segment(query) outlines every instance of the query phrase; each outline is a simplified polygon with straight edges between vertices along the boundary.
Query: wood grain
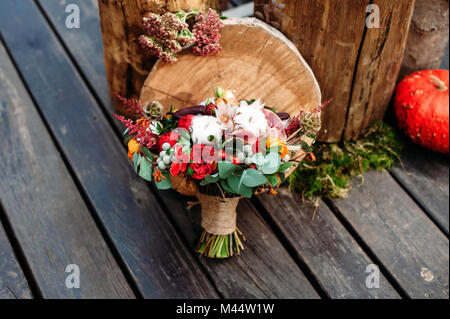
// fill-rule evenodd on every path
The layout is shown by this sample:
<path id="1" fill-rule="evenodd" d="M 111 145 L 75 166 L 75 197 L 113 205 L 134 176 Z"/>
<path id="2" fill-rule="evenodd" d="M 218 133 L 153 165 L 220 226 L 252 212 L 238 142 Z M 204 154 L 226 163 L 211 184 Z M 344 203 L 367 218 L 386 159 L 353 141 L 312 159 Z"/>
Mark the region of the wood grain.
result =
<path id="1" fill-rule="evenodd" d="M 257 212 L 249 200 L 241 200 L 237 209 L 237 226 L 246 235 L 245 249 L 241 255 L 224 260 L 217 260 L 200 257 L 200 261 L 207 271 L 220 293 L 226 298 L 240 299 L 251 298 L 291 298 L 314 299 L 319 297 L 304 275 Z M 175 192 L 171 191 L 160 193 L 170 213 L 177 222 L 182 232 L 194 249 L 202 232 L 200 221 L 201 216 L 200 207 L 196 205 L 191 211 L 186 211 L 183 197 Z"/>
<path id="2" fill-rule="evenodd" d="M 1 98 L 0 113 L 0 133 L 2 137 L 0 144 L 0 155 L 2 159 L 0 163 L 0 198 L 7 217 L 20 244 L 43 298 L 133 298 L 134 295 L 95 224 L 48 133 L 45 128 L 2 45 L 0 51 L 0 64 L 2 68 L 0 75 L 0 94 Z M 66 287 L 66 266 L 73 263 L 79 266 L 81 276 L 80 289 L 70 289 Z"/>
<path id="3" fill-rule="evenodd" d="M 103 105 L 110 105 L 111 101 L 108 86 L 103 59 L 98 59 L 99 55 L 103 55 L 103 46 L 99 16 L 98 0 L 71 0 L 70 3 L 79 6 L 80 10 L 80 29 L 70 29 L 66 27 L 66 15 L 62 14 L 69 3 L 65 1 L 43 0 L 36 1 L 41 7 L 49 19 L 51 24 L 58 32 L 63 40 L 64 44 L 68 47 L 79 64 L 83 66 L 82 72 L 90 86 L 93 87 L 100 100 Z"/>
<path id="4" fill-rule="evenodd" d="M 362 44 L 354 81 L 343 138 L 345 140 L 356 140 L 373 122 L 382 120 L 389 105 L 395 87 L 402 61 L 407 38 L 405 33 L 409 28 L 415 1 L 405 0 L 398 1 L 384 0 L 371 1 L 380 8 L 380 29 L 372 28 L 367 30 Z"/>
<path id="5" fill-rule="evenodd" d="M 0 299 L 32 299 L 32 293 L 20 265 L 15 256 L 14 252 L 2 225 L 0 223 Z M 3 93 L 1 84 L 0 86 L 0 92 Z M 0 116 L 0 126 L 3 121 Z M 1 62 L 4 60 L 0 58 Z M 0 49 L 1 52 L 4 49 Z"/>
<path id="6" fill-rule="evenodd" d="M 0 29 L 6 43 L 66 160 L 100 223 L 141 294 L 147 298 L 186 298 L 217 297 L 215 291 L 175 231 L 147 186 L 133 171 L 120 142 L 82 80 L 33 2 L 27 2 L 3 1 L 0 16 Z M 69 191 L 62 186 L 55 183 L 62 194 L 54 198 L 64 198 L 63 194 Z M 92 246 L 97 242 L 89 240 L 88 233 L 84 233 L 87 242 Z M 98 280 L 103 278 L 99 275 Z"/>
<path id="7" fill-rule="evenodd" d="M 354 188 L 347 199 L 332 201 L 337 209 L 364 241 L 403 289 L 412 298 L 449 298 L 449 241 L 443 234 L 428 218 L 423 212 L 386 171 L 378 172 L 370 171 L 365 174 L 363 185 L 358 188 Z"/>
<path id="8" fill-rule="evenodd" d="M 221 32 L 221 45 L 223 49 L 216 55 L 205 57 L 199 57 L 189 52 L 185 51 L 177 55 L 179 60 L 174 64 L 166 64 L 159 60 L 153 68 L 144 84 L 140 98 L 141 102 L 158 101 L 164 105 L 167 111 L 172 103 L 177 109 L 197 104 L 214 95 L 216 88 L 220 86 L 236 91 L 236 96 L 240 99 L 249 99 L 259 98 L 268 105 L 275 108 L 279 112 L 286 112 L 296 116 L 301 110 L 310 111 L 321 105 L 321 95 L 319 86 L 311 70 L 301 55 L 295 47 L 283 34 L 254 18 L 231 18 L 224 21 L 224 26 Z"/>
<path id="9" fill-rule="evenodd" d="M 281 187 L 278 196 L 264 195 L 257 196 L 257 199 L 286 238 L 289 243 L 294 249 L 297 257 L 306 263 L 317 280 L 331 298 L 379 298 L 388 299 L 399 298 L 398 294 L 382 275 L 380 279 L 380 288 L 370 290 L 366 285 L 366 279 L 368 275 L 365 271 L 367 266 L 374 263 L 365 253 L 323 202 L 321 202 L 313 221 L 313 207 L 303 203 L 300 196 Z"/>
<path id="10" fill-rule="evenodd" d="M 405 53 L 400 72 L 400 78 L 413 72 L 428 69 L 436 69 L 440 67 L 449 39 L 449 0 L 416 0 L 411 25 L 409 30 Z"/>
<path id="11" fill-rule="evenodd" d="M 99 0 L 99 4 L 104 47 L 104 59 L 110 92 L 114 92 L 126 97 L 138 97 L 145 79 L 155 60 L 145 55 L 137 42 L 138 37 L 143 33 L 142 22 L 142 18 L 148 11 L 159 13 L 170 11 L 213 8 L 220 9 L 223 4 L 218 0 L 106 0 Z M 121 113 L 127 112 L 122 105 L 113 100 L 116 109 Z"/>
<path id="12" fill-rule="evenodd" d="M 448 156 L 427 150 L 419 146 L 408 143 L 401 157 L 404 167 L 399 162 L 391 171 L 392 174 L 407 191 L 443 230 L 448 236 L 449 232 L 449 171 Z"/>
<path id="13" fill-rule="evenodd" d="M 368 123 L 381 118 L 391 96 L 402 58 L 414 1 L 409 0 L 391 1 L 375 1 L 363 0 L 351 1 L 329 0 L 299 0 L 297 1 L 277 1 L 287 6 L 281 11 L 283 17 L 277 21 L 281 25 L 281 30 L 297 47 L 311 67 L 318 80 L 323 93 L 323 100 L 334 98 L 333 102 L 323 112 L 323 127 L 319 140 L 326 142 L 336 142 L 342 140 L 353 139 L 363 133 Z M 380 28 L 366 29 L 366 8 L 370 3 L 377 4 L 381 12 Z M 263 12 L 262 7 L 272 0 L 256 0 L 255 5 L 255 12 Z"/>

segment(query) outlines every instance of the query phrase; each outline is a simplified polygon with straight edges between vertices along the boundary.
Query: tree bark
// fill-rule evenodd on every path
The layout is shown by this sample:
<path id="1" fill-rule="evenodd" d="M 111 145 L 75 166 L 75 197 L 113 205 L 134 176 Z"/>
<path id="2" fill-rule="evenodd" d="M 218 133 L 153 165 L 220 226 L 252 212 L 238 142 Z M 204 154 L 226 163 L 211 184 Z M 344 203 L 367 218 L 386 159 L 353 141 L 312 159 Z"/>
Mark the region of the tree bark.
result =
<path id="1" fill-rule="evenodd" d="M 351 1 L 329 0 L 299 0 L 295 1 L 277 0 L 278 4 L 284 3 L 286 7 L 276 9 L 282 16 L 265 11 L 263 6 L 273 2 L 269 0 L 255 0 L 255 9 L 256 15 L 280 25 L 280 29 L 296 45 L 311 67 L 321 87 L 323 99 L 334 98 L 333 102 L 323 111 L 323 128 L 318 139 L 325 142 L 336 142 L 342 140 L 354 140 L 364 133 L 372 122 L 383 118 L 393 92 L 403 56 L 414 4 L 412 0 L 363 0 Z M 380 10 L 380 28 L 367 28 L 366 23 L 367 15 L 366 11 L 368 4 L 376 4 Z"/>
<path id="2" fill-rule="evenodd" d="M 144 81 L 156 60 L 145 56 L 137 41 L 138 37 L 143 33 L 142 22 L 142 18 L 146 12 L 150 12 L 163 13 L 167 11 L 173 12 L 179 10 L 199 9 L 204 10 L 211 7 L 220 10 L 222 6 L 226 6 L 226 1 L 222 0 L 99 0 L 99 5 L 103 37 L 105 66 L 110 92 L 119 94 L 125 97 L 138 97 Z M 120 114 L 126 114 L 125 108 L 118 102 L 116 98 L 111 97 L 115 108 Z"/>
<path id="3" fill-rule="evenodd" d="M 409 31 L 405 54 L 400 73 L 400 78 L 415 71 L 439 68 L 449 39 L 449 0 L 416 0 L 411 26 Z"/>

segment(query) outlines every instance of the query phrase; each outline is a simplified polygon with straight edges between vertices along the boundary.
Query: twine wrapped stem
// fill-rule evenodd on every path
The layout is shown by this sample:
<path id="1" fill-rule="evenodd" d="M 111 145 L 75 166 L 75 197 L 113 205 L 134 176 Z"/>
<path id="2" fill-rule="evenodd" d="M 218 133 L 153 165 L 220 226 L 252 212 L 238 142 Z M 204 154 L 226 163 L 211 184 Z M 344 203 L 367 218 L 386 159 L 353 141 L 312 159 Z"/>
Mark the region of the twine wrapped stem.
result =
<path id="1" fill-rule="evenodd" d="M 244 248 L 240 236 L 245 242 L 245 238 L 236 225 L 236 208 L 240 198 L 222 198 L 213 196 L 209 196 L 201 194 L 196 194 L 201 205 L 202 219 L 201 224 L 204 229 L 198 245 L 197 250 L 201 255 L 205 255 L 211 258 L 226 258 L 232 256 L 234 253 L 239 254 Z"/>

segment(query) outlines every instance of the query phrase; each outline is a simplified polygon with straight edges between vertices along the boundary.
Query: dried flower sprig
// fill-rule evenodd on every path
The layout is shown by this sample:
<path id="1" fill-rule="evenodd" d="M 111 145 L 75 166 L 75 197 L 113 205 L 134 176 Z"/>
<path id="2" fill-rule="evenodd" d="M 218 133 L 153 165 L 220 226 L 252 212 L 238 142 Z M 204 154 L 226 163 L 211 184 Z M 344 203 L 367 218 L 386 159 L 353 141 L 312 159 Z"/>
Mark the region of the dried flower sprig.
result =
<path id="1" fill-rule="evenodd" d="M 149 149 L 153 148 L 157 143 L 157 136 L 149 128 L 150 121 L 146 120 L 139 120 L 135 122 L 130 119 L 127 119 L 123 116 L 113 114 L 113 116 L 121 122 L 127 130 L 126 131 L 128 135 L 138 142 L 141 147 L 145 147 Z"/>
<path id="2" fill-rule="evenodd" d="M 195 41 L 195 37 L 189 29 L 189 26 L 186 22 L 187 19 L 195 15 L 195 11 L 187 13 L 183 11 L 180 11 L 175 14 L 169 12 L 162 15 L 160 15 L 153 13 L 149 13 L 143 18 L 143 22 L 146 34 L 140 36 L 139 41 L 141 46 L 147 54 L 161 59 L 165 62 L 170 63 L 176 62 L 176 59 L 173 54 L 179 52 L 185 46 L 193 44 Z"/>
<path id="3" fill-rule="evenodd" d="M 219 43 L 220 39 L 220 28 L 222 28 L 223 24 L 220 17 L 215 10 L 209 9 L 206 13 L 201 11 L 197 14 L 196 19 L 196 23 L 193 28 L 193 32 L 195 36 L 196 40 L 196 45 L 193 49 L 193 53 L 200 56 L 206 56 L 210 55 L 215 54 L 221 50 L 221 47 Z"/>
<path id="4" fill-rule="evenodd" d="M 142 117 L 144 116 L 143 109 L 143 105 L 136 99 L 128 99 L 123 97 L 116 93 L 112 93 L 119 101 L 122 105 L 126 107 L 137 117 Z"/>
<path id="5" fill-rule="evenodd" d="M 174 63 L 178 59 L 173 55 L 185 48 L 194 45 L 193 52 L 195 55 L 205 56 L 217 53 L 221 48 L 219 43 L 220 37 L 219 31 L 223 24 L 219 15 L 216 11 L 210 9 L 206 12 L 195 10 L 189 12 L 179 11 L 176 13 L 167 13 L 160 15 L 153 13 L 148 13 L 143 19 L 145 34 L 140 36 L 139 43 L 145 52 L 149 55 L 160 59 L 167 63 Z M 187 22 L 190 18 L 195 18 L 195 23 L 191 31 Z"/>

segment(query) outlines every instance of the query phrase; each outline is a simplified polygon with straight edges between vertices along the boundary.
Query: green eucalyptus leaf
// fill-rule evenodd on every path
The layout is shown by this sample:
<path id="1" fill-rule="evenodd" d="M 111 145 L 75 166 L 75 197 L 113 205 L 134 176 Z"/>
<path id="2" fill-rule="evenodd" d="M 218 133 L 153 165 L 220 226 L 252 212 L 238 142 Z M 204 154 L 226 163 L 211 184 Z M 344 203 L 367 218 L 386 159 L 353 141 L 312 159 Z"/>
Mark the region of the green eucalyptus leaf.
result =
<path id="1" fill-rule="evenodd" d="M 163 171 L 161 172 L 165 179 L 161 179 L 161 181 L 159 182 L 155 182 L 156 185 L 158 189 L 163 190 L 171 189 L 172 187 L 171 180 L 170 182 L 169 172 Z"/>
<path id="2" fill-rule="evenodd" d="M 213 175 L 206 175 L 204 179 L 200 183 L 201 186 L 204 186 L 210 184 L 215 183 L 220 180 L 219 174 L 217 173 Z"/>
<path id="3" fill-rule="evenodd" d="M 280 165 L 279 170 L 281 172 L 283 172 L 288 169 L 292 166 L 295 165 L 291 162 L 286 162 L 288 163 L 284 163 Z"/>
<path id="4" fill-rule="evenodd" d="M 278 174 L 272 174 L 274 175 L 270 175 L 266 176 L 270 184 L 274 187 L 276 187 L 277 186 L 279 181 L 280 181 L 277 175 Z"/>
<path id="5" fill-rule="evenodd" d="M 141 161 L 142 160 L 142 156 L 137 152 L 134 153 L 132 159 L 133 157 L 134 170 L 137 174 L 138 173 L 138 169 Z"/>
<path id="6" fill-rule="evenodd" d="M 270 175 L 276 173 L 280 167 L 281 159 L 280 155 L 277 153 L 272 152 L 272 153 L 267 154 L 261 168 L 262 172 L 266 175 Z"/>
<path id="7" fill-rule="evenodd" d="M 141 147 L 141 151 L 145 156 L 148 161 L 152 161 L 153 159 L 153 155 L 148 148 L 144 147 Z"/>
<path id="8" fill-rule="evenodd" d="M 149 161 L 144 158 L 145 159 L 141 160 L 139 174 L 140 177 L 147 181 L 152 181 L 152 172 L 153 170 L 152 165 Z"/>
<path id="9" fill-rule="evenodd" d="M 245 197 L 250 198 L 253 194 L 253 190 L 252 188 L 247 186 L 242 183 L 242 176 L 232 175 L 230 176 L 229 176 L 227 180 L 228 184 L 233 191 L 233 192 Z"/>
<path id="10" fill-rule="evenodd" d="M 229 185 L 226 179 L 222 179 L 221 178 L 220 183 L 223 189 L 227 192 L 231 194 L 237 194 Z"/>
<path id="11" fill-rule="evenodd" d="M 251 159 L 253 163 L 257 165 L 257 166 L 261 166 L 264 162 L 265 159 L 263 154 L 261 153 L 257 153 L 253 155 Z"/>
<path id="12" fill-rule="evenodd" d="M 242 170 L 242 168 L 241 167 L 230 162 L 220 162 L 218 165 L 219 174 L 220 178 L 225 179 L 226 179 L 235 172 Z"/>
<path id="13" fill-rule="evenodd" d="M 263 185 L 267 183 L 267 178 L 262 174 L 258 171 L 254 169 L 248 169 L 243 172 L 242 178 L 242 182 L 245 186 L 250 187 L 255 187 Z"/>

